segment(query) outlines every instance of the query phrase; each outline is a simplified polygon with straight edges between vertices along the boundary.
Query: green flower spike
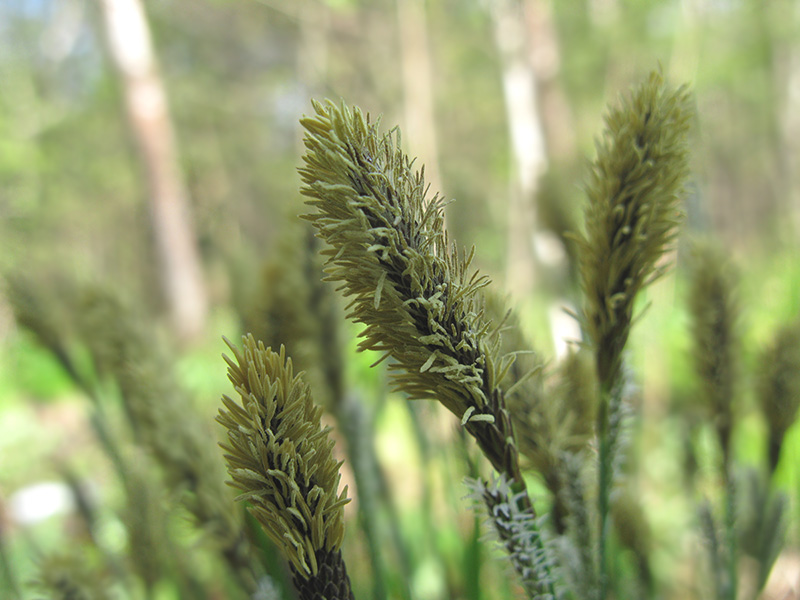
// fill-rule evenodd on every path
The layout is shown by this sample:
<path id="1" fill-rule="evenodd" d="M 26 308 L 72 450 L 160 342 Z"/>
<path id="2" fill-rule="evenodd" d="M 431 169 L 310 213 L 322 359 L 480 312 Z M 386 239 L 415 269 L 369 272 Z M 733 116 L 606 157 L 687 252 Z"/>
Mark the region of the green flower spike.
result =
<path id="1" fill-rule="evenodd" d="M 315 115 L 300 120 L 306 130 L 304 164 L 299 170 L 308 204 L 317 210 L 304 217 L 313 223 L 329 247 L 323 251 L 329 280 L 339 282 L 343 295 L 351 298 L 349 318 L 365 326 L 359 347 L 393 358 L 394 385 L 413 399 L 437 399 L 460 420 L 497 472 L 506 478 L 513 503 L 528 519 L 533 546 L 545 553 L 533 507 L 521 475 L 511 419 L 504 396 L 512 391 L 500 385 L 515 360 L 513 354 L 499 358 L 499 337 L 490 333 L 490 322 L 484 318 L 483 290 L 489 279 L 470 272 L 472 253 L 463 256 L 448 241 L 443 228 L 443 201 L 437 194 L 428 199 L 423 170 L 413 171 L 413 162 L 400 149 L 400 135 L 396 129 L 384 135 L 359 109 L 314 102 Z M 537 584 L 552 592 L 552 579 L 548 576 Z M 547 573 L 550 562 L 541 561 L 542 571 Z M 520 573 L 526 579 L 532 574 Z"/>
<path id="2" fill-rule="evenodd" d="M 581 283 L 585 298 L 581 323 L 595 356 L 600 398 L 597 414 L 597 434 L 599 442 L 599 476 L 598 505 L 600 528 L 600 596 L 605 598 L 608 581 L 607 545 L 609 500 L 616 454 L 619 450 L 623 379 L 622 354 L 631 330 L 635 297 L 639 291 L 664 272 L 659 262 L 676 236 L 685 181 L 689 173 L 687 139 L 692 114 L 690 96 L 686 88 L 672 89 L 666 86 L 660 72 L 653 72 L 633 93 L 607 115 L 604 136 L 597 144 L 597 154 L 586 189 L 588 202 L 585 214 L 586 232 L 575 237 L 578 246 Z"/>
<path id="3" fill-rule="evenodd" d="M 739 311 L 735 296 L 736 275 L 722 250 L 708 243 L 699 243 L 694 247 L 690 286 L 689 306 L 692 320 L 694 366 L 700 381 L 702 398 L 705 402 L 719 439 L 725 470 L 730 466 L 730 442 L 734 418 L 733 410 L 738 386 L 738 372 L 737 359 L 740 344 L 737 322 Z"/>
<path id="4" fill-rule="evenodd" d="M 315 115 L 301 120 L 306 130 L 304 166 L 299 170 L 307 203 L 318 210 L 306 216 L 329 246 L 325 251 L 329 280 L 340 282 L 343 295 L 352 298 L 350 318 L 365 325 L 359 349 L 374 350 L 394 359 L 395 384 L 412 399 L 437 399 L 463 422 L 497 471 L 522 484 L 511 424 L 499 384 L 514 358 L 499 359 L 496 346 L 488 342 L 489 323 L 484 319 L 482 288 L 488 284 L 488 278 L 469 273 L 472 254 L 462 257 L 446 238 L 443 227 L 443 201 L 438 195 L 428 199 L 423 170 L 412 171 L 413 162 L 402 152 L 397 129 L 383 136 L 359 109 L 314 102 Z"/>
<path id="5" fill-rule="evenodd" d="M 586 189 L 588 200 L 585 216 L 586 234 L 578 237 L 582 287 L 586 298 L 583 326 L 596 351 L 598 378 L 604 393 L 619 382 L 621 355 L 630 331 L 635 295 L 664 271 L 658 264 L 667 247 L 674 241 L 681 216 L 680 207 L 689 170 L 688 163 L 687 137 L 693 112 L 689 94 L 685 87 L 671 89 L 665 85 L 661 73 L 653 72 L 646 81 L 606 117 L 606 130 L 603 138 L 597 142 L 597 156 Z"/>
<path id="6" fill-rule="evenodd" d="M 343 506 L 348 502 L 346 486 L 339 495 L 340 463 L 333 458 L 329 429 L 320 426 L 321 408 L 313 403 L 309 389 L 300 376 L 293 376 L 292 359 L 287 359 L 283 346 L 277 354 L 249 335 L 243 338 L 243 350 L 226 341 L 235 358 L 224 357 L 229 367 L 228 376 L 241 400 L 241 404 L 224 395 L 222 400 L 226 410 L 220 409 L 217 421 L 227 428 L 228 444 L 222 444 L 232 480 L 230 484 L 242 492 L 238 499 L 249 502 L 251 512 L 289 561 L 300 600 L 335 600 L 352 598 L 350 584 L 340 550 L 344 536 Z"/>

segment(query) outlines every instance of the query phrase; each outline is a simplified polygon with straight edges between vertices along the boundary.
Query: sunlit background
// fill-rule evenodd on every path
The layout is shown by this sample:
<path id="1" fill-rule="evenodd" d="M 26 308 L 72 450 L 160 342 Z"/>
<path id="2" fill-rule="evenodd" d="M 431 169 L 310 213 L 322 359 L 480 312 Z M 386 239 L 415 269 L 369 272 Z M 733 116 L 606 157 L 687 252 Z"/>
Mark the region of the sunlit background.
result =
<path id="1" fill-rule="evenodd" d="M 237 340 L 249 323 L 270 273 L 303 269 L 285 250 L 308 243 L 297 216 L 305 211 L 297 171 L 303 149 L 299 118 L 312 112 L 311 98 L 357 104 L 387 129 L 399 124 L 404 148 L 424 166 L 431 187 L 454 201 L 446 207 L 447 234 L 462 247 L 476 246 L 476 263 L 518 306 L 529 340 L 545 359 L 555 361 L 581 332 L 566 310 L 580 307 L 573 248 L 565 233 L 581 229 L 583 187 L 607 106 L 656 68 L 673 84 L 692 88 L 697 116 L 690 141 L 693 173 L 672 272 L 647 290 L 628 356 L 640 415 L 632 429 L 631 460 L 654 539 L 654 576 L 666 598 L 691 598 L 703 574 L 695 522 L 698 503 L 714 486 L 684 493 L 684 439 L 680 410 L 697 402 L 698 385 L 691 363 L 685 265 L 692 239 L 709 239 L 724 248 L 739 276 L 741 363 L 734 450 L 742 466 L 763 464 L 766 432 L 755 398 L 759 354 L 780 325 L 798 317 L 800 303 L 800 2 L 787 0 L 236 0 L 5 0 L 0 6 L 0 271 L 33 281 L 70 353 L 84 363 L 87 352 L 72 327 L 68 298 L 74 282 L 111 289 L 142 315 L 174 360 L 175 375 L 209 428 L 222 435 L 213 420 L 222 393 L 228 393 L 221 335 Z M 96 372 L 95 399 L 15 316 L 3 285 L 0 304 L 0 597 L 40 598 L 32 584 L 45 557 L 61 553 L 83 555 L 123 598 L 190 598 L 179 575 L 189 573 L 207 598 L 243 597 L 229 583 L 219 583 L 221 568 L 199 529 L 177 507 L 176 493 L 164 491 L 159 502 L 182 560 L 146 584 L 138 579 L 124 518 L 126 495 L 92 423 L 99 405 L 114 428 L 122 419 L 117 391 Z M 408 403 L 392 389 L 383 365 L 369 369 L 376 357 L 356 354 L 356 330 L 340 312 L 345 389 L 362 404 L 372 429 L 382 503 L 377 516 L 383 587 L 377 586 L 357 501 L 348 505 L 345 554 L 358 598 L 508 598 L 515 590 L 469 508 L 462 482 L 477 454 L 451 416 L 429 403 Z M 775 484 L 790 495 L 786 545 L 774 571 L 773 598 L 800 598 L 800 437 L 795 426 L 787 436 Z M 701 471 L 714 461 L 711 434 L 701 431 L 696 444 Z M 546 504 L 544 487 L 533 476 L 529 487 Z M 291 289 L 279 301 L 292 305 Z"/>

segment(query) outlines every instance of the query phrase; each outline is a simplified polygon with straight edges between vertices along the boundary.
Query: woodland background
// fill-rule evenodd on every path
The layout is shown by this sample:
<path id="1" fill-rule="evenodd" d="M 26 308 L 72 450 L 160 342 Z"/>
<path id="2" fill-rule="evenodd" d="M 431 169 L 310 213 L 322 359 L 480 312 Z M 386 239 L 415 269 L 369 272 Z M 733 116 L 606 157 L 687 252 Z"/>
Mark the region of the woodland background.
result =
<path id="1" fill-rule="evenodd" d="M 689 82 L 696 98 L 697 122 L 692 140 L 693 177 L 676 269 L 647 292 L 649 307 L 633 332 L 631 360 L 640 392 L 641 421 L 633 445 L 647 460 L 640 487 L 658 545 L 657 574 L 682 573 L 671 586 L 676 598 L 691 569 L 684 550 L 697 542 L 680 534 L 694 517 L 693 506 L 670 495 L 681 477 L 681 424 L 674 407 L 691 404 L 697 387 L 689 360 L 683 249 L 691 237 L 711 237 L 724 247 L 739 271 L 743 361 L 751 373 L 757 354 L 777 325 L 798 316 L 800 300 L 800 3 L 787 0 L 344 0 L 165 0 L 144 5 L 155 64 L 136 71 L 116 49 L 138 48 L 132 21 L 116 31 L 108 15 L 134 0 L 6 0 L 0 7 L 0 272 L 24 272 L 45 284 L 65 278 L 96 282 L 115 290 L 155 322 L 173 347 L 179 378 L 210 423 L 227 388 L 220 335 L 235 339 L 241 332 L 242 300 L 258 288 L 263 265 L 275 256 L 284 232 L 303 211 L 296 169 L 302 149 L 298 118 L 311 112 L 310 98 L 343 99 L 402 129 L 404 147 L 424 165 L 433 189 L 453 199 L 446 212 L 448 235 L 462 246 L 476 245 L 476 264 L 516 301 L 529 337 L 546 358 L 563 352 L 563 339 L 580 335 L 561 307 L 573 306 L 577 293 L 572 246 L 564 234 L 580 227 L 583 182 L 606 104 L 659 63 L 672 83 Z M 127 542 L 113 508 L 121 499 L 87 424 L 85 399 L 53 358 L 16 324 L 8 303 L 0 291 L 0 544 L 3 560 L 0 594 L 7 598 L 35 575 L 37 554 L 70 546 L 75 536 L 74 512 L 64 489 L 53 486 L 38 516 L 24 490 L 60 481 L 66 468 L 91 484 L 109 547 L 122 548 Z M 461 500 L 464 469 L 447 445 L 456 424 L 429 405 L 404 403 L 389 391 L 384 372 L 367 368 L 376 357 L 355 354 L 355 329 L 347 328 L 346 377 L 374 418 L 377 457 L 389 483 L 413 562 L 408 566 L 412 598 L 448 598 L 463 588 L 494 598 L 465 582 L 466 548 L 489 550 L 472 540 L 479 532 Z M 792 500 L 785 569 L 800 571 L 797 549 L 800 536 L 800 436 L 794 427 L 777 478 Z M 745 378 L 735 450 L 743 464 L 760 462 L 765 435 Z M 357 557 L 365 552 L 354 533 L 344 547 L 356 589 L 370 589 Z M 188 548 L 197 544 L 198 533 L 179 526 L 176 535 Z M 158 586 L 158 598 L 178 597 L 168 580 Z M 168 111 L 158 116 L 159 89 L 165 90 Z M 358 506 L 349 505 L 348 524 L 355 532 Z M 481 569 L 490 574 L 501 568 L 486 559 Z M 186 211 L 168 208 L 185 200 Z"/>

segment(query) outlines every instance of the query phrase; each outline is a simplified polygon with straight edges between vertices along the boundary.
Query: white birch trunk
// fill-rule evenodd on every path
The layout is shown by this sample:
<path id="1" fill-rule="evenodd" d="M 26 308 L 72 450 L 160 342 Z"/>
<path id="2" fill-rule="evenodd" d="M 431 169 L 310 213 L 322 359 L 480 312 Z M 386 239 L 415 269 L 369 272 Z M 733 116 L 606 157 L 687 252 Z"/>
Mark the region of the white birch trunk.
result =
<path id="1" fill-rule="evenodd" d="M 536 77 L 529 58 L 529 49 L 524 16 L 520 0 L 491 0 L 491 12 L 496 44 L 500 54 L 502 73 L 502 82 L 512 154 L 512 191 L 509 199 L 506 285 L 510 292 L 519 298 L 530 291 L 535 280 L 536 263 L 533 242 L 537 219 L 536 215 L 535 198 L 539 180 L 547 167 L 543 127 L 539 115 Z"/>

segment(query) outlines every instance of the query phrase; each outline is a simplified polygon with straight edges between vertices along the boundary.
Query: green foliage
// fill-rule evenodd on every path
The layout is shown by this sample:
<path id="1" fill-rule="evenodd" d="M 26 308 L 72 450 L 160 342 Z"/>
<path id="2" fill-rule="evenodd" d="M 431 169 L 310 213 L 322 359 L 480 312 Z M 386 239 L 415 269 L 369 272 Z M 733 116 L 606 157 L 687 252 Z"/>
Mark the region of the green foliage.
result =
<path id="1" fill-rule="evenodd" d="M 238 399 L 225 398 L 217 420 L 226 427 L 229 474 L 243 501 L 288 562 L 300 598 L 351 598 L 343 556 L 350 556 L 354 586 L 379 598 L 465 597 L 488 600 L 519 595 L 585 599 L 685 597 L 684 590 L 661 562 L 673 549 L 661 544 L 650 519 L 687 521 L 691 504 L 649 503 L 675 466 L 674 445 L 665 445 L 671 456 L 653 461 L 647 450 L 665 451 L 657 437 L 628 445 L 638 399 L 631 383 L 641 378 L 626 357 L 641 291 L 664 271 L 677 232 L 687 169 L 687 133 L 692 115 L 688 91 L 669 87 L 656 72 L 610 111 L 587 186 L 586 232 L 575 237 L 584 301 L 580 317 L 589 346 L 550 363 L 532 351 L 517 315 L 490 293 L 488 279 L 473 272 L 473 253 L 457 250 L 443 230 L 443 198 L 429 195 L 423 172 L 402 151 L 398 129 L 385 134 L 358 109 L 315 102 L 313 116 L 304 119 L 306 154 L 301 172 L 312 223 L 325 243 L 328 275 L 350 301 L 350 318 L 362 326 L 360 349 L 376 351 L 389 365 L 397 391 L 415 399 L 438 399 L 463 426 L 455 432 L 437 426 L 435 411 L 412 411 L 413 432 L 398 433 L 397 412 L 383 417 L 380 427 L 402 439 L 388 452 L 403 468 L 393 497 L 374 454 L 372 412 L 384 409 L 361 404 L 359 394 L 382 396 L 380 371 L 364 374 L 364 360 L 349 365 L 352 382 L 344 382 L 329 291 L 319 284 L 315 239 L 289 231 L 261 275 L 256 310 L 241 312 L 243 327 L 252 333 L 226 362 Z M 172 352 L 158 343 L 152 325 L 105 289 L 74 287 L 42 298 L 32 280 L 10 286 L 18 323 L 32 331 L 92 402 L 97 438 L 118 472 L 122 507 L 114 507 L 130 564 L 109 553 L 106 565 L 125 565 L 113 578 L 132 584 L 122 597 L 168 597 L 274 597 L 277 593 L 250 556 L 248 536 L 224 490 L 216 440 L 175 377 Z M 694 364 L 712 419 L 692 423 L 702 435 L 710 424 L 724 443 L 726 473 L 696 473 L 693 482 L 708 500 L 699 511 L 710 564 L 691 567 L 696 580 L 709 571 L 717 598 L 732 598 L 753 560 L 752 597 L 763 587 L 787 531 L 788 503 L 771 478 L 737 474 L 734 430 L 741 425 L 731 399 L 749 393 L 737 371 L 743 349 L 735 343 L 736 304 L 721 256 L 711 260 L 692 256 Z M 237 130 L 250 129 L 243 96 L 226 107 L 237 119 L 215 110 L 213 127 L 204 121 L 208 106 L 179 118 L 179 131 L 188 138 L 186 158 L 210 266 L 243 239 L 261 239 L 281 222 L 231 210 L 220 198 L 289 196 L 290 178 L 264 183 L 289 166 L 288 152 L 273 160 L 289 137 L 270 131 L 259 154 L 243 139 L 215 138 L 235 120 Z M 460 81 L 442 93 L 445 126 L 481 140 L 463 152 L 474 157 L 491 156 L 488 173 L 453 162 L 445 169 L 466 199 L 448 231 L 479 229 L 491 250 L 504 246 L 483 222 L 501 203 L 472 210 L 474 196 L 492 196 L 507 159 L 480 132 L 503 121 L 493 102 L 479 96 L 474 106 L 449 105 L 454 90 L 471 88 Z M 755 390 L 769 431 L 769 465 L 773 473 L 797 410 L 797 326 L 779 330 L 760 358 Z M 478 501 L 518 577 L 497 579 L 496 566 L 486 560 L 475 519 L 458 515 L 456 481 L 469 470 Z M 333 438 L 309 390 L 335 418 L 354 477 L 359 520 L 365 535 L 344 534 L 346 493 L 339 491 L 341 465 L 332 455 Z M 214 562 L 228 563 L 230 580 L 203 573 L 212 560 L 170 537 L 176 498 L 193 516 L 181 526 L 189 540 L 213 541 Z M 259 70 L 251 65 L 229 76 L 221 33 L 205 51 L 225 81 Z M 95 173 L 67 191 L 91 189 L 90 178 L 111 184 L 124 169 L 106 155 Z M 42 578 L 55 582 L 81 581 L 81 574 L 44 561 Z M 58 165 L 54 147 L 81 127 L 71 122 L 46 141 L 47 158 Z M 594 77 L 581 79 L 584 102 L 598 88 L 605 58 L 597 53 Z M 650 333 L 659 345 L 681 333 L 677 317 Z M 462 430 L 471 434 L 498 474 L 488 478 Z M 22 161 L 2 153 L 12 144 L 0 146 L 0 173 L 20 171 Z M 642 28 L 656 9 L 622 4 Z M 186 98 L 205 98 L 197 81 L 174 84 Z M 664 368 L 655 403 L 674 385 L 676 373 Z M 216 377 L 197 377 L 198 392 L 211 397 Z M 473 6 L 471 35 L 480 35 L 483 22 Z M 85 576 L 99 582 L 114 569 L 108 568 Z M 440 18 L 458 3 L 432 6 Z M 259 279 L 256 269 L 244 268 L 248 284 Z M 782 307 L 787 314 L 796 303 L 787 293 Z M 208 368 L 207 356 L 184 364 Z M 268 568 L 280 572 L 280 561 L 271 555 Z M 582 29 L 598 32 L 588 15 Z M 628 43 L 646 34 L 626 31 Z M 47 381 L 26 390 L 52 390 Z M 675 539 L 686 533 L 670 522 Z M 602 47 L 598 34 L 586 46 Z M 257 159 L 269 167 L 254 174 Z M 635 469 L 646 471 L 643 486 Z"/>

